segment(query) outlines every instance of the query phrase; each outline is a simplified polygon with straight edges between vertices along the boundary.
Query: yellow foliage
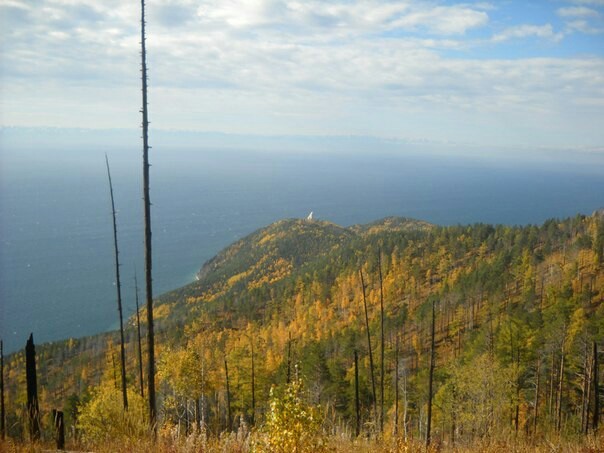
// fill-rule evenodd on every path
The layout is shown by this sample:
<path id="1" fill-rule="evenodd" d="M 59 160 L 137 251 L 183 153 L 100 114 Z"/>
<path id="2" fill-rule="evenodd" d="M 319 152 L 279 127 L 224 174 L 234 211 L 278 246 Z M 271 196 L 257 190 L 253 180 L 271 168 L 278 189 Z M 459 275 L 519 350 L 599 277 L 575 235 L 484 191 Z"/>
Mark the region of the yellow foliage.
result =
<path id="1" fill-rule="evenodd" d="M 252 281 L 247 285 L 251 289 L 260 287 L 266 284 L 270 284 L 280 280 L 288 276 L 291 272 L 293 268 L 292 264 L 288 261 L 282 258 L 280 258 L 275 261 L 266 267 L 264 273 L 258 280 Z"/>
<path id="2" fill-rule="evenodd" d="M 78 427 L 81 431 L 83 440 L 88 443 L 97 444 L 108 440 L 115 441 L 124 441 L 135 438 L 142 439 L 149 435 L 147 419 L 145 409 L 145 402 L 138 393 L 128 389 L 128 410 L 124 411 L 121 391 L 115 388 L 113 384 L 106 381 L 94 390 L 91 400 L 82 407 L 78 419 Z"/>
<path id="3" fill-rule="evenodd" d="M 250 271 L 245 271 L 247 272 L 242 272 L 233 276 L 228 279 L 227 284 L 230 288 L 231 287 L 235 284 L 242 279 L 246 277 L 250 274 Z"/>
<path id="4" fill-rule="evenodd" d="M 321 420 L 318 409 L 307 404 L 302 397 L 302 380 L 295 380 L 286 387 L 284 395 L 280 397 L 276 396 L 275 387 L 271 388 L 270 395 L 270 410 L 263 430 L 264 436 L 259 438 L 254 450 L 264 452 L 287 453 L 296 452 L 300 453 L 309 452 L 317 452 L 323 450 L 323 440 L 321 436 Z"/>
<path id="5" fill-rule="evenodd" d="M 157 306 L 153 311 L 154 319 L 160 319 L 168 317 L 171 311 L 172 304 L 169 304 L 165 303 L 167 304 L 162 304 Z"/>

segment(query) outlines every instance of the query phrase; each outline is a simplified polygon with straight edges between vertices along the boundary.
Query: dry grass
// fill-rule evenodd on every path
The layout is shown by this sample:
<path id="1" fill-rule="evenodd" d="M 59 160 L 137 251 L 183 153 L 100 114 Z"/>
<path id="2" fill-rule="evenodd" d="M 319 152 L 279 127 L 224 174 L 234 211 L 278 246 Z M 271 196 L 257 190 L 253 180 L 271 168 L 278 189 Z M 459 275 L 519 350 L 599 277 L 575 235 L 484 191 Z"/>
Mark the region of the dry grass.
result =
<path id="1" fill-rule="evenodd" d="M 491 453 L 593 453 L 604 452 L 604 435 L 596 436 L 579 437 L 575 440 L 557 440 L 544 438 L 536 443 L 508 440 L 478 440 L 469 445 L 461 445 L 453 446 L 435 443 L 427 450 L 422 443 L 414 441 L 405 442 L 401 439 L 393 441 L 360 438 L 355 440 L 342 437 L 325 437 L 321 451 L 327 453 L 402 453 L 421 452 L 434 453 L 441 452 L 468 453 L 472 452 Z M 169 435 L 161 435 L 155 443 L 150 439 L 132 439 L 121 443 L 108 442 L 96 445 L 67 444 L 68 451 L 104 453 L 148 452 L 169 453 L 191 453 L 195 452 L 212 453 L 238 453 L 267 452 L 260 445 L 258 433 L 240 433 L 223 434 L 219 437 L 207 437 L 201 434 L 192 434 L 186 437 L 175 438 Z M 9 439 L 0 442 L 0 453 L 29 453 L 56 452 L 53 442 L 43 442 L 34 444 L 18 442 Z"/>

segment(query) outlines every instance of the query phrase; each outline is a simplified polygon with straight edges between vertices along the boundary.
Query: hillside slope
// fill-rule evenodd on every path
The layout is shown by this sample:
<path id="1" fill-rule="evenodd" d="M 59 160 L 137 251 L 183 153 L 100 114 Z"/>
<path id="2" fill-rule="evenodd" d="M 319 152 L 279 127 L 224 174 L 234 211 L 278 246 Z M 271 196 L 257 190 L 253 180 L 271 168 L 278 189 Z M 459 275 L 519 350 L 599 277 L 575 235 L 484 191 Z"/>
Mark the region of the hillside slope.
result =
<path id="1" fill-rule="evenodd" d="M 434 433 L 444 441 L 459 442 L 496 433 L 529 435 L 559 430 L 570 436 L 589 428 L 596 405 L 593 387 L 593 344 L 604 347 L 604 223 L 599 215 L 550 220 L 541 226 L 518 227 L 482 225 L 442 227 L 410 219 L 389 218 L 368 225 L 345 228 L 325 222 L 283 220 L 255 232 L 226 248 L 201 268 L 198 281 L 163 296 L 157 300 L 158 385 L 163 424 L 181 424 L 195 419 L 195 414 L 184 415 L 198 404 L 209 429 L 216 434 L 238 419 L 261 423 L 266 413 L 271 385 L 282 385 L 296 374 L 304 379 L 307 400 L 323 407 L 329 429 L 350 432 L 355 421 L 354 354 L 359 356 L 359 401 L 363 430 L 374 431 L 383 422 L 385 431 L 397 430 L 419 437 L 425 429 L 432 305 L 435 309 L 436 359 Z M 75 406 L 86 412 L 91 392 L 113 379 L 117 336 L 112 333 L 40 347 L 39 362 L 42 411 L 64 406 L 74 415 Z M 10 416 L 16 431 L 24 399 L 22 355 L 10 359 L 8 374 Z M 135 390 L 139 378 L 135 358 L 135 331 L 131 320 L 127 333 L 130 385 Z M 374 360 L 375 399 L 373 394 L 365 318 L 368 322 Z M 227 395 L 225 383 L 226 362 L 231 386 Z M 384 331 L 383 374 L 381 336 Z"/>

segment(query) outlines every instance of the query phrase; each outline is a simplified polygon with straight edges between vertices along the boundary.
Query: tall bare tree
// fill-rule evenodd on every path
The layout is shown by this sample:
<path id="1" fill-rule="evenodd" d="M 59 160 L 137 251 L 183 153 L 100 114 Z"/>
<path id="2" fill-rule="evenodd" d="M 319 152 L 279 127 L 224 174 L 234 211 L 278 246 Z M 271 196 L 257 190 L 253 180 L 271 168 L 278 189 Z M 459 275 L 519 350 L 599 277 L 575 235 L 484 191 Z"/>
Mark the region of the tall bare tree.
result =
<path id="1" fill-rule="evenodd" d="M 141 68 L 142 90 L 142 127 L 143 149 L 143 189 L 144 211 L 145 275 L 147 319 L 148 382 L 149 414 L 151 427 L 156 433 L 156 410 L 155 377 L 154 336 L 153 305 L 152 274 L 152 244 L 149 178 L 149 166 L 148 124 L 147 79 L 145 21 L 145 1 L 141 0 Z"/>
<path id="2" fill-rule="evenodd" d="M 599 374 L 599 370 L 598 351 L 597 344 L 594 340 L 593 345 L 593 365 L 594 385 L 594 389 L 595 399 L 594 406 L 593 421 L 592 426 L 595 433 L 598 429 L 600 412 L 600 403 L 599 399 L 600 397 Z"/>
<path id="3" fill-rule="evenodd" d="M 256 406 L 255 393 L 255 372 L 254 349 L 254 342 L 253 337 L 250 337 L 251 357 L 251 381 L 252 403 L 252 409 L 251 424 L 254 425 L 255 421 Z"/>
<path id="4" fill-rule="evenodd" d="M 135 271 L 134 281 L 135 285 L 136 318 L 137 320 L 137 331 L 138 353 L 138 360 L 140 383 L 140 393 L 142 398 L 144 398 L 144 383 L 143 370 L 142 349 L 141 332 L 140 315 L 139 300 L 138 289 L 137 276 Z"/>
<path id="5" fill-rule="evenodd" d="M 227 415 L 226 413 L 227 419 L 227 429 L 230 431 L 232 428 L 231 407 L 230 390 L 229 376 L 227 360 L 226 354 L 224 358 L 224 363 L 226 382 L 226 395 Z"/>
<path id="6" fill-rule="evenodd" d="M 560 364 L 558 384 L 558 388 L 556 406 L 556 431 L 560 432 L 562 423 L 562 408 L 563 388 L 565 368 L 565 351 L 566 329 L 565 325 L 565 333 L 563 337 L 562 337 L 560 353 Z"/>
<path id="7" fill-rule="evenodd" d="M 385 375 L 384 356 L 385 352 L 384 329 L 384 308 L 383 285 L 381 255 L 381 247 L 378 251 L 378 267 L 380 290 L 380 313 L 381 335 L 380 350 L 381 354 L 380 365 L 381 370 L 380 381 L 380 431 L 383 432 L 384 418 L 384 379 Z"/>
<path id="8" fill-rule="evenodd" d="M 395 410 L 394 419 L 393 434 L 396 439 L 398 436 L 399 412 L 399 335 L 397 334 L 395 338 L 395 379 L 394 383 L 395 391 Z"/>
<path id="9" fill-rule="evenodd" d="M 120 271 L 118 242 L 117 237 L 117 228 L 115 206 L 111 174 L 107 154 L 105 154 L 106 163 L 109 185 L 111 202 L 113 226 L 114 249 L 115 259 L 116 289 L 117 287 L 117 301 L 119 318 L 120 332 L 120 348 L 121 370 L 121 385 L 124 409 L 127 410 L 128 406 L 126 375 L 126 365 L 124 340 L 123 317 L 121 291 Z"/>
<path id="10" fill-rule="evenodd" d="M 536 436 L 538 427 L 539 406 L 540 386 L 540 375 L 541 361 L 541 357 L 537 357 L 536 376 L 536 386 L 534 404 L 534 408 L 533 431 L 533 435 Z"/>
<path id="11" fill-rule="evenodd" d="M 429 447 L 431 440 L 432 403 L 433 395 L 433 377 L 435 365 L 435 302 L 433 299 L 432 304 L 432 312 L 431 335 L 430 361 L 429 376 L 428 410 L 427 416 L 426 439 L 426 446 Z"/>
<path id="12" fill-rule="evenodd" d="M 355 432 L 357 438 L 360 433 L 360 412 L 359 389 L 359 384 L 358 361 L 358 354 L 356 348 L 354 351 L 354 361 L 355 383 L 355 413 L 356 417 L 355 422 Z"/>
<path id="13" fill-rule="evenodd" d="M 3 441 L 5 438 L 5 410 L 4 387 L 4 365 L 3 346 L 3 342 L 4 341 L 0 340 L 0 437 Z"/>
<path id="14" fill-rule="evenodd" d="M 288 332 L 287 354 L 287 366 L 286 383 L 289 384 L 291 379 L 291 344 L 292 346 L 291 332 Z"/>
<path id="15" fill-rule="evenodd" d="M 376 387 L 374 369 L 373 355 L 371 341 L 371 337 L 369 327 L 368 312 L 367 308 L 366 295 L 365 289 L 366 289 L 363 276 L 362 269 L 359 270 L 362 289 L 363 302 L 364 308 L 365 320 L 365 324 L 367 336 L 368 348 L 370 363 L 370 370 L 372 386 L 373 402 L 373 408 L 375 420 L 377 423 L 377 406 Z"/>

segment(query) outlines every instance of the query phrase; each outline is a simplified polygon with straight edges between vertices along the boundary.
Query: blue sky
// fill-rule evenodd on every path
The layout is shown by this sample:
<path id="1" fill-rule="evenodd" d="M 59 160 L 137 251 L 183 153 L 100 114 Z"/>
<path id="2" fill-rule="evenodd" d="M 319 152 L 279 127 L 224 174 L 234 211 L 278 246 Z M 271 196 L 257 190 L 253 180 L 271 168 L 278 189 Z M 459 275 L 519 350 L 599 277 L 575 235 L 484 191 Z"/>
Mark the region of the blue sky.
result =
<path id="1" fill-rule="evenodd" d="M 271 135 L 356 135 L 419 141 L 495 146 L 603 150 L 604 146 L 604 0 L 479 1 L 402 1 L 148 0 L 149 92 L 152 128 Z M 136 128 L 140 122 L 138 1 L 117 0 L 0 0 L 0 126 L 79 128 Z"/>

